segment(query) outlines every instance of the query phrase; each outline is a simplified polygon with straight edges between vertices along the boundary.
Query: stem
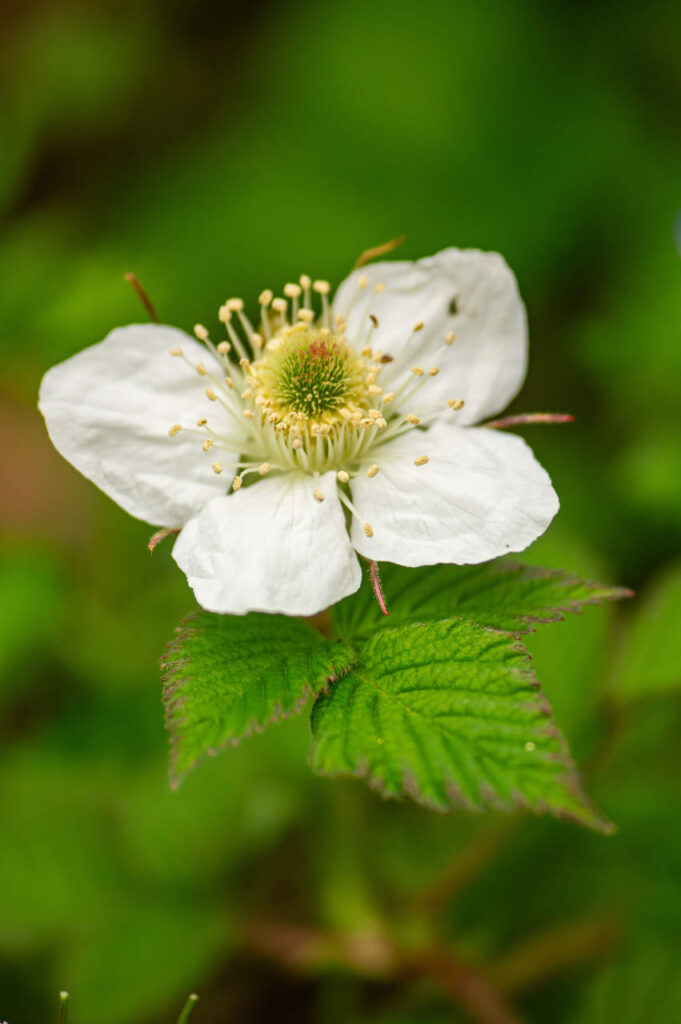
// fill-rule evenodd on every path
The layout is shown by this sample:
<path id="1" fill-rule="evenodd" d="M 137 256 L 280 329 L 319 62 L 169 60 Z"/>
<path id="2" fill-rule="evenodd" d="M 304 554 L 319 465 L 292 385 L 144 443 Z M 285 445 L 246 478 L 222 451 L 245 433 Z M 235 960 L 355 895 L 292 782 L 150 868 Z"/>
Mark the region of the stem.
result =
<path id="1" fill-rule="evenodd" d="M 61 991 L 59 994 L 58 1024 L 67 1024 L 67 1006 L 69 997 L 69 993 L 66 991 Z"/>
<path id="2" fill-rule="evenodd" d="M 155 323 L 159 323 L 159 318 L 154 306 L 134 273 L 130 272 L 126 272 L 123 277 L 131 284 L 144 306 L 151 321 Z"/>
<path id="3" fill-rule="evenodd" d="M 189 1024 L 199 997 L 197 994 L 193 993 L 188 998 L 178 1020 L 178 1024 Z"/>
<path id="4" fill-rule="evenodd" d="M 533 424 L 552 424 L 569 423 L 574 422 L 575 417 L 571 414 L 557 413 L 529 413 L 525 414 L 517 414 L 486 422 L 480 425 L 488 428 L 505 429 L 515 426 Z"/>

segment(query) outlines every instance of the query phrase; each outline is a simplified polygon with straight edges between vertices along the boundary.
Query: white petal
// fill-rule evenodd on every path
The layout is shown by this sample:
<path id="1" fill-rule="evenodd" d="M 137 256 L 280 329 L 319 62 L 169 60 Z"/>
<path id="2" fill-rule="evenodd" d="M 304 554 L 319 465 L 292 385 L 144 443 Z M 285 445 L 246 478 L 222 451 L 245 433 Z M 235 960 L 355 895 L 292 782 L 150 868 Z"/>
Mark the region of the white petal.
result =
<path id="1" fill-rule="evenodd" d="M 348 537 L 343 513 L 336 491 L 335 473 L 328 472 L 317 479 L 301 474 L 286 474 L 265 479 L 227 496 L 214 498 L 201 513 L 184 528 L 174 546 L 173 557 L 185 573 L 199 603 L 209 611 L 242 615 L 251 611 L 278 612 L 291 615 L 310 615 L 318 612 L 358 589 L 361 581 L 361 569 Z M 324 494 L 325 500 L 318 502 L 312 493 L 316 487 Z"/>
<path id="2" fill-rule="evenodd" d="M 180 346 L 192 362 L 200 362 L 220 373 L 208 350 L 182 331 L 162 325 L 133 325 L 115 330 L 102 341 L 49 370 L 41 384 L 39 404 L 52 441 L 64 457 L 133 516 L 159 526 L 181 526 L 212 497 L 228 488 L 232 473 L 217 477 L 210 467 L 216 456 L 201 451 L 201 437 L 181 432 L 172 438 L 167 432 L 174 423 L 193 427 L 201 414 L 224 426 L 225 411 L 205 397 L 206 378 L 194 373 L 182 358 L 170 356 L 169 349 Z M 235 460 L 225 452 L 220 452 L 220 460 L 228 463 Z"/>
<path id="3" fill-rule="evenodd" d="M 386 366 L 380 378 L 385 390 L 394 390 L 407 379 L 411 365 L 420 365 L 427 371 L 433 366 L 440 367 L 439 375 L 427 381 L 413 405 L 445 402 L 449 398 L 464 399 L 465 405 L 455 421 L 461 425 L 475 423 L 502 410 L 520 389 L 527 369 L 527 327 L 525 311 L 514 275 L 500 254 L 450 248 L 416 263 L 394 262 L 378 263 L 354 272 L 338 289 L 333 311 L 346 317 L 349 339 L 364 342 L 371 312 L 380 322 L 372 337 L 372 346 L 398 358 Z M 452 345 L 446 345 L 444 339 L 451 331 L 457 336 Z M 378 294 L 373 290 L 377 282 L 386 283 L 386 289 Z M 365 289 L 357 285 L 363 274 L 369 279 Z M 424 328 L 415 334 L 412 328 L 422 321 Z"/>
<path id="4" fill-rule="evenodd" d="M 550 480 L 522 438 L 491 429 L 451 427 L 441 423 L 426 431 L 413 431 L 385 445 L 385 454 L 374 453 L 381 470 L 373 479 L 361 474 L 352 481 L 353 501 L 362 519 L 370 522 L 375 536 L 367 539 L 360 524 L 353 520 L 352 539 L 355 548 L 366 557 L 411 566 L 441 563 L 471 564 L 486 561 L 507 553 L 522 550 L 544 532 L 560 506 Z M 424 454 L 430 458 L 426 465 L 416 466 L 413 461 Z"/>

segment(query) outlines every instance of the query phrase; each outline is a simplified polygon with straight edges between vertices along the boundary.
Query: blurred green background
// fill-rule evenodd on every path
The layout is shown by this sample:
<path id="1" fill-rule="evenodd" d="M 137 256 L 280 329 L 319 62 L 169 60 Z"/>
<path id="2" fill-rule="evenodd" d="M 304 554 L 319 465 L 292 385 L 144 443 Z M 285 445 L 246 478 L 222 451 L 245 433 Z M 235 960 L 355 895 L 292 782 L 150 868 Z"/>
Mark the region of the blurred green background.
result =
<path id="1" fill-rule="evenodd" d="M 0 316 L 3 471 L 0 613 L 0 1019 L 16 1024 L 52 1022 L 59 988 L 72 991 L 72 1024 L 156 1024 L 173 1019 L 188 991 L 202 993 L 196 1023 L 437 1024 L 445 1022 L 592 1024 L 681 1020 L 679 732 L 681 540 L 681 259 L 677 218 L 681 209 L 681 7 L 658 0 L 561 4 L 520 0 L 243 3 L 7 0 L 0 20 Z M 572 411 L 575 425 L 525 430 L 563 501 L 559 519 L 526 558 L 638 589 L 627 608 L 595 608 L 528 638 L 538 673 L 583 770 L 587 789 L 620 829 L 608 840 L 544 818 L 436 816 L 410 805 L 386 804 L 358 784 L 319 781 L 306 768 L 307 720 L 288 721 L 203 766 L 174 794 L 169 793 L 157 658 L 192 599 L 166 548 L 147 553 L 148 526 L 129 519 L 53 451 L 35 407 L 39 378 L 50 365 L 144 314 L 122 273 L 134 270 L 169 324 L 215 323 L 218 305 L 229 295 L 255 296 L 303 272 L 339 282 L 362 250 L 405 232 L 401 257 L 418 257 L 452 244 L 500 250 L 514 269 L 528 306 L 533 348 L 528 384 L 512 410 Z"/>

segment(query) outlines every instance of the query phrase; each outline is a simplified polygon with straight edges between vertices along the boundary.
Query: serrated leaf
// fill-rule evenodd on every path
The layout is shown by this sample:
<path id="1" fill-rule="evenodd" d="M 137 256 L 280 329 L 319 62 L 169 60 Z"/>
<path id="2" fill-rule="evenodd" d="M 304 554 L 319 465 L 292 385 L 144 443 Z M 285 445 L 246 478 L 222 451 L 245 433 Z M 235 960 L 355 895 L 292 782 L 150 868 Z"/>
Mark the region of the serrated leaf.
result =
<path id="1" fill-rule="evenodd" d="M 211 754 L 290 713 L 299 711 L 311 694 L 316 694 L 351 666 L 355 652 L 346 645 L 326 639 L 305 622 L 287 617 L 259 614 L 236 617 L 199 612 L 182 621 L 163 661 L 166 725 L 171 735 L 171 778 L 175 783 L 204 756 Z"/>
<path id="2" fill-rule="evenodd" d="M 532 631 L 535 624 L 559 621 L 566 612 L 576 612 L 586 605 L 630 596 L 631 592 L 623 588 L 603 585 L 582 580 L 563 572 L 528 566 L 503 559 L 481 565 L 465 566 L 436 565 L 413 569 L 385 563 L 380 566 L 381 581 L 389 612 L 387 619 L 380 611 L 370 584 L 366 580 L 358 592 L 340 602 L 333 611 L 335 625 L 340 636 L 347 639 L 371 635 L 379 626 L 390 627 L 409 621 L 424 621 L 458 616 L 494 628 L 518 633 Z"/>
<path id="3" fill-rule="evenodd" d="M 418 802 L 435 809 L 495 807 L 506 810 L 523 806 L 576 820 L 604 832 L 611 828 L 583 797 L 565 741 L 552 721 L 550 709 L 533 675 L 525 647 L 507 636 L 461 619 L 380 630 L 364 647 L 354 668 L 316 701 L 312 712 L 312 769 L 326 775 L 348 774 L 363 778 L 387 797 L 411 796 Z"/>

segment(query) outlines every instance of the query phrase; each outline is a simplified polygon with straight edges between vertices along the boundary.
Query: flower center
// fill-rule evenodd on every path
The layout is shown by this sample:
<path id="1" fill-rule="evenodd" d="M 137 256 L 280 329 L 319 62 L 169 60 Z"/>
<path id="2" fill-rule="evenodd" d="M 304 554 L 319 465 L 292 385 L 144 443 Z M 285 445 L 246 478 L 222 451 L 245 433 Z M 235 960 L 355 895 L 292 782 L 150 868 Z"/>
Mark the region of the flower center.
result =
<path id="1" fill-rule="evenodd" d="M 251 365 L 251 374 L 255 381 L 255 402 L 276 429 L 288 431 L 292 428 L 311 430 L 315 427 L 327 429 L 344 424 L 347 419 L 366 416 L 369 407 L 368 372 L 365 362 L 348 345 L 344 338 L 328 329 L 300 324 L 282 331 L 269 343 L 262 358 Z"/>

